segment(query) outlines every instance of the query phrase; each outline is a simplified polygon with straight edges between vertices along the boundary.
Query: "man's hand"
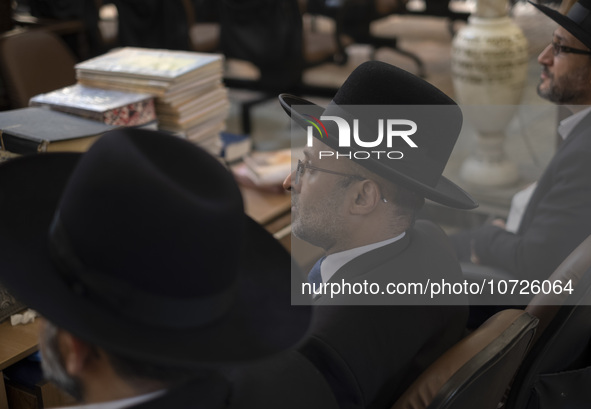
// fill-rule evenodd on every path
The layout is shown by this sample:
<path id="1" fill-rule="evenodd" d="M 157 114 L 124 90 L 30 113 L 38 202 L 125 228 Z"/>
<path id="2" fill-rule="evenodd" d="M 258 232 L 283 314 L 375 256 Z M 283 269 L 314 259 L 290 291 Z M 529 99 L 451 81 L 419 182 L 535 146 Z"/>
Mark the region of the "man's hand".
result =
<path id="1" fill-rule="evenodd" d="M 506 224 L 505 220 L 498 218 L 499 219 L 495 219 L 490 223 L 494 226 L 496 226 L 503 229 L 506 229 Z"/>
<path id="2" fill-rule="evenodd" d="M 470 261 L 474 264 L 480 265 L 480 259 L 475 250 L 475 243 L 474 239 L 472 239 L 470 244 L 471 248 L 471 252 Z M 489 223 L 492 225 L 498 227 L 505 230 L 506 228 L 506 223 L 504 219 L 496 218 Z"/>
<path id="3" fill-rule="evenodd" d="M 470 259 L 471 263 L 478 265 L 480 264 L 480 260 L 478 256 L 475 251 L 475 241 L 473 238 L 470 243 L 471 249 L 471 254 Z"/>

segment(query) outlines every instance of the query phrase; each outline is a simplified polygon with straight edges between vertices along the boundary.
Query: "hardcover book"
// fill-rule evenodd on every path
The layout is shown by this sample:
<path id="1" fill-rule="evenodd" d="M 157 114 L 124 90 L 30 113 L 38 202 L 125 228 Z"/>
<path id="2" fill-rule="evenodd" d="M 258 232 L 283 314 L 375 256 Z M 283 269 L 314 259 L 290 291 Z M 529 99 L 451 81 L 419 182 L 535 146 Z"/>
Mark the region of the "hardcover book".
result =
<path id="1" fill-rule="evenodd" d="M 110 130 L 118 127 L 68 114 L 37 107 L 19 109 L 0 112 L 0 148 L 5 151 L 21 154 L 56 151 L 75 151 L 79 152 L 86 151 L 91 144 L 100 136 Z"/>
<path id="2" fill-rule="evenodd" d="M 87 87 L 79 84 L 32 97 L 28 105 L 46 107 L 54 110 L 68 113 L 103 122 L 110 125 L 129 126 L 143 125 L 156 120 L 156 114 L 153 96 L 149 94 L 109 90 Z"/>
<path id="3" fill-rule="evenodd" d="M 227 162 L 233 162 L 242 158 L 252 151 L 252 139 L 247 135 L 228 133 L 230 132 L 221 132 L 220 135 L 223 143 L 223 147 L 222 156 Z"/>
<path id="4" fill-rule="evenodd" d="M 244 162 L 251 174 L 253 181 L 256 185 L 275 185 L 280 186 L 291 171 L 292 164 L 291 149 L 282 149 L 274 151 L 259 151 L 253 152 L 249 155 L 244 157 Z"/>
<path id="5" fill-rule="evenodd" d="M 88 74 L 107 76 L 111 75 L 131 77 L 135 79 L 151 79 L 157 81 L 172 82 L 181 81 L 185 76 L 198 75 L 221 70 L 222 62 L 222 56 L 218 54 L 201 53 L 193 52 L 129 47 L 125 47 L 79 63 L 75 67 L 80 78 Z"/>

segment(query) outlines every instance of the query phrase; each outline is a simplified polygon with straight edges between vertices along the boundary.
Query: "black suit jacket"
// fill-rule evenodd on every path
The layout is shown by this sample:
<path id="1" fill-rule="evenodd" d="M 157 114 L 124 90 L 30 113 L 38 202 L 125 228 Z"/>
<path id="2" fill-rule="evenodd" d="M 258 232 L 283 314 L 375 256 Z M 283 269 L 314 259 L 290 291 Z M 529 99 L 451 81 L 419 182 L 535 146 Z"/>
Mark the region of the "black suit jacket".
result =
<path id="1" fill-rule="evenodd" d="M 154 399 L 130 407 L 130 409 L 292 409 L 339 409 L 332 392 L 322 376 L 314 366 L 298 352 L 291 350 L 269 358 L 255 362 L 220 366 L 217 373 L 212 372 L 200 379 L 170 388 L 166 393 Z"/>
<path id="2" fill-rule="evenodd" d="M 339 409 L 336 401 L 328 385 L 317 369 L 297 351 L 292 350 L 252 363 L 233 364 L 219 369 L 219 373 L 212 373 L 208 376 L 192 382 L 172 388 L 165 394 L 157 398 L 131 407 L 135 409 L 276 409 Z"/>
<path id="3" fill-rule="evenodd" d="M 591 233 L 591 115 L 587 115 L 575 128 L 561 145 L 541 177 L 527 207 L 517 233 L 513 234 L 495 226 L 484 226 L 463 236 L 455 238 L 454 243 L 459 254 L 469 252 L 469 243 L 473 238 L 476 252 L 482 264 L 499 267 L 521 278 L 545 280 L 570 252 Z"/>
<path id="4" fill-rule="evenodd" d="M 322 375 L 314 365 L 300 353 L 292 350 L 280 354 L 261 361 L 233 369 L 229 375 L 232 382 L 231 404 L 229 409 L 338 409 L 338 405 L 331 389 Z"/>
<path id="5" fill-rule="evenodd" d="M 328 295 L 323 295 L 315 300 L 316 308 L 310 339 L 299 349 L 323 374 L 333 389 L 341 408 L 388 408 L 423 370 L 462 336 L 467 318 L 467 306 L 439 307 L 435 306 L 383 305 L 338 305 L 348 301 L 338 297 L 332 298 Z M 361 283 L 365 280 L 377 283 L 385 287 L 388 283 L 401 281 L 422 282 L 445 279 L 450 281 L 461 278 L 460 268 L 449 241 L 440 228 L 429 222 L 418 221 L 413 229 L 409 230 L 403 239 L 359 256 L 338 270 L 329 282 L 338 282 Z"/>
<path id="6" fill-rule="evenodd" d="M 220 409 L 227 408 L 231 392 L 230 383 L 221 375 L 212 374 L 212 376 L 207 378 L 174 387 L 167 391 L 167 393 L 156 398 L 129 408 L 138 409 Z"/>

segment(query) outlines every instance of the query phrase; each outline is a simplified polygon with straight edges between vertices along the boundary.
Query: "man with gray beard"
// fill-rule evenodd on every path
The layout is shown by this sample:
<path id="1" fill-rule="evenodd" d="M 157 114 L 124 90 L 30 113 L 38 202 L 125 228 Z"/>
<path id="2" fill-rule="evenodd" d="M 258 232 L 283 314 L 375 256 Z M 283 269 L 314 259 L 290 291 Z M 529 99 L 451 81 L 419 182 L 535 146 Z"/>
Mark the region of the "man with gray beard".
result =
<path id="1" fill-rule="evenodd" d="M 463 335 L 467 314 L 464 297 L 457 297 L 454 303 L 446 303 L 440 298 L 430 300 L 401 290 L 415 284 L 446 280 L 451 283 L 461 279 L 461 271 L 448 239 L 440 228 L 432 223 L 414 219 L 426 198 L 448 206 L 464 209 L 476 208 L 476 202 L 457 186 L 441 175 L 461 129 L 462 114 L 458 106 L 447 96 L 427 82 L 398 68 L 382 62 L 371 61 L 358 66 L 341 87 L 330 104 L 325 108 L 293 95 L 280 94 L 280 102 L 293 121 L 308 131 L 308 141 L 296 169 L 284 180 L 284 186 L 292 194 L 292 231 L 295 236 L 323 249 L 325 254 L 311 270 L 301 291 L 313 289 L 315 311 L 311 336 L 299 349 L 321 372 L 332 388 L 341 408 L 389 408 L 397 398 L 424 369 Z M 374 289 L 372 293 L 325 293 L 336 287 Z M 400 293 L 387 292 L 387 288 L 398 288 Z M 379 128 L 394 123 L 388 131 Z"/>

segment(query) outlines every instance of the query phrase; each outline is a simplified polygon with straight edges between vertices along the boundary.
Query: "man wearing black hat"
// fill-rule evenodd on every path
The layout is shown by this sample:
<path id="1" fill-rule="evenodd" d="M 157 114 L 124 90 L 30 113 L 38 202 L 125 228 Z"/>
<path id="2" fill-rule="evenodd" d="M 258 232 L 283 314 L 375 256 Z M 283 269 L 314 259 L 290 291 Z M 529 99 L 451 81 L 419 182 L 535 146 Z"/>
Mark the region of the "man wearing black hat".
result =
<path id="1" fill-rule="evenodd" d="M 462 336 L 467 314 L 467 307 L 436 306 L 441 299 L 412 294 L 411 285 L 418 284 L 427 288 L 429 280 L 452 283 L 461 280 L 461 272 L 448 239 L 438 226 L 425 221 L 413 222 L 425 198 L 453 207 L 468 209 L 478 206 L 471 197 L 441 175 L 460 131 L 462 120 L 461 110 L 450 98 L 424 80 L 385 63 L 373 61 L 360 65 L 349 77 L 326 109 L 291 95 L 280 95 L 280 102 L 292 119 L 307 131 L 307 145 L 295 171 L 287 177 L 283 186 L 292 192 L 292 230 L 295 236 L 324 249 L 326 254 L 308 274 L 309 285 L 301 290 L 314 289 L 316 310 L 311 337 L 300 349 L 320 370 L 329 382 L 342 408 L 388 408 L 420 372 Z M 446 305 L 463 303 L 466 299 L 459 297 Z M 338 285 L 343 291 L 334 293 Z"/>
<path id="2" fill-rule="evenodd" d="M 507 225 L 501 220 L 475 230 L 452 237 L 458 256 L 475 263 L 498 267 L 521 278 L 545 280 L 570 252 L 591 233 L 591 153 L 591 59 L 591 0 L 582 0 L 573 5 L 566 16 L 545 6 L 532 4 L 560 25 L 552 34 L 552 41 L 537 58 L 542 67 L 538 92 L 541 97 L 557 104 L 562 104 L 571 111 L 572 115 L 561 122 L 558 131 L 563 141 L 536 185 L 519 194 L 524 207 L 523 216 L 509 219 Z"/>
<path id="3" fill-rule="evenodd" d="M 230 173 L 213 157 L 186 141 L 156 132 L 130 129 L 106 134 L 85 154 L 49 153 L 19 158 L 0 164 L 0 279 L 20 300 L 44 316 L 40 345 L 45 375 L 80 400 L 107 409 L 126 407 L 159 408 L 225 408 L 233 398 L 235 387 L 218 371 L 223 364 L 228 371 L 235 363 L 263 358 L 286 350 L 300 340 L 309 326 L 310 308 L 290 306 L 290 255 L 263 229 L 244 214 L 240 192 Z M 272 397 L 259 383 L 251 393 Z"/>

